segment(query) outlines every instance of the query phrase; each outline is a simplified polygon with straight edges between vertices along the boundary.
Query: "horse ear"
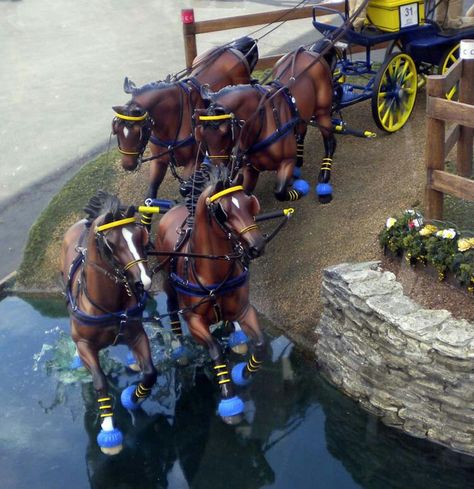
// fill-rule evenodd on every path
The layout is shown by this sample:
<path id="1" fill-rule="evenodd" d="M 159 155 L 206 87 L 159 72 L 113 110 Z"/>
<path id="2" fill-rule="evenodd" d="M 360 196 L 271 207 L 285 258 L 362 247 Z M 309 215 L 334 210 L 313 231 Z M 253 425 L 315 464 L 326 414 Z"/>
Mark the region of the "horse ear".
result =
<path id="1" fill-rule="evenodd" d="M 244 177 L 242 173 L 238 173 L 233 182 L 234 185 L 239 186 L 237 185 L 242 185 L 244 180 Z"/>
<path id="2" fill-rule="evenodd" d="M 213 193 L 215 194 L 222 191 L 225 188 L 224 183 L 222 180 L 219 180 L 215 185 Z"/>
<path id="3" fill-rule="evenodd" d="M 203 84 L 201 87 L 200 91 L 201 97 L 205 100 L 209 100 L 210 102 L 213 93 L 210 89 L 210 85 L 208 84 Z"/>
<path id="4" fill-rule="evenodd" d="M 127 218 L 133 217 L 136 211 L 136 210 L 135 206 L 130 206 L 126 209 L 125 216 Z"/>
<path id="5" fill-rule="evenodd" d="M 132 81 L 127 77 L 125 77 L 124 82 L 123 88 L 125 93 L 130 94 L 134 94 L 132 93 L 136 90 L 136 86 L 134 82 Z"/>
<path id="6" fill-rule="evenodd" d="M 114 220 L 113 213 L 111 212 L 107 212 L 105 216 L 102 224 L 106 224 L 113 221 Z"/>
<path id="7" fill-rule="evenodd" d="M 124 113 L 124 106 L 113 106 L 112 109 L 117 113 L 123 115 Z"/>

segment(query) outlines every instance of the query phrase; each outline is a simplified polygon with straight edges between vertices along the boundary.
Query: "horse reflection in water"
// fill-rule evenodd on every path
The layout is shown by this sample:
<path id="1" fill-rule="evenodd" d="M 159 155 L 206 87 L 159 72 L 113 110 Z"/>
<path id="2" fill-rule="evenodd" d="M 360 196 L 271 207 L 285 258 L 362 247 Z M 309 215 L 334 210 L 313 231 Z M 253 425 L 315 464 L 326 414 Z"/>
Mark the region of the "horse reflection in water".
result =
<path id="1" fill-rule="evenodd" d="M 224 46 L 214 48 L 202 54 L 194 60 L 189 78 L 179 81 L 154 82 L 139 88 L 126 78 L 124 88 L 126 93 L 132 94 L 132 98 L 126 105 L 113 107 L 115 114 L 112 124 L 112 133 L 117 135 L 119 151 L 122 155 L 122 167 L 130 171 L 136 169 L 142 158 L 143 153 L 149 140 L 151 149 L 150 184 L 147 197 L 154 199 L 169 165 L 176 176 L 176 167 L 184 167 L 183 175 L 187 178 L 192 172 L 201 156 L 192 133 L 192 116 L 194 109 L 205 107 L 200 92 L 201 85 L 207 84 L 215 90 L 234 84 L 249 83 L 251 73 L 258 59 L 258 53 L 256 41 L 248 37 L 243 37 Z"/>
<path id="2" fill-rule="evenodd" d="M 314 46 L 313 50 L 298 49 L 282 58 L 274 68 L 275 79 L 267 85 L 250 84 L 225 88 L 217 92 L 212 92 L 203 86 L 202 95 L 210 103 L 207 109 L 196 110 L 194 115 L 196 140 L 200 141 L 214 163 L 225 163 L 244 172 L 244 189 L 253 193 L 260 171 L 276 171 L 277 177 L 274 194 L 278 201 L 298 200 L 309 192 L 309 186 L 307 182 L 299 178 L 303 161 L 304 141 L 309 121 L 314 120 L 319 128 L 323 138 L 325 154 L 320 169 L 316 191 L 321 203 L 329 203 L 332 198 L 332 188 L 330 182 L 333 155 L 336 147 L 331 116 L 333 91 L 331 74 L 335 61 L 336 52 L 333 48 L 322 57 L 320 53 L 330 48 L 324 41 Z"/>
<path id="3" fill-rule="evenodd" d="M 117 197 L 100 192 L 89 201 L 85 209 L 88 217 L 74 224 L 65 234 L 61 254 L 61 273 L 66 282 L 66 292 L 71 319 L 71 335 L 76 345 L 79 357 L 91 373 L 96 394 L 101 421 L 101 430 L 96 440 L 104 453 L 116 455 L 122 448 L 122 433 L 113 423 L 113 402 L 108 392 L 107 381 L 99 361 L 99 351 L 111 345 L 125 343 L 130 348 L 142 371 L 142 378 L 137 386 L 133 385 L 124 390 L 121 397 L 122 403 L 129 409 L 136 409 L 149 394 L 156 380 L 157 372 L 152 362 L 149 343 L 141 322 L 151 280 L 146 268 L 145 248 L 148 241 L 148 231 L 134 220 L 135 209 L 131 207 L 122 213 Z"/>
<path id="4" fill-rule="evenodd" d="M 263 253 L 266 241 L 254 219 L 261 209 L 257 198 L 242 191 L 242 175 L 233 184 L 229 184 L 227 168 L 214 166 L 208 167 L 203 166 L 202 173 L 210 172 L 209 177 L 204 177 L 198 186 L 198 173 L 194 176 L 187 191 L 186 204 L 174 207 L 161 219 L 157 231 L 155 247 L 160 253 L 169 253 L 171 258 L 167 264 L 164 289 L 168 296 L 168 308 L 172 311 L 181 310 L 194 339 L 208 348 L 220 390 L 221 398 L 218 411 L 225 423 L 234 424 L 242 420 L 243 402 L 235 393 L 233 384 L 248 385 L 252 374 L 260 368 L 265 354 L 265 341 L 259 326 L 255 310 L 249 300 L 248 265 L 250 259 L 258 257 Z M 245 333 L 253 340 L 254 350 L 248 362 L 242 362 L 234 366 L 231 377 L 222 347 L 210 332 L 210 326 L 220 321 L 238 321 Z"/>

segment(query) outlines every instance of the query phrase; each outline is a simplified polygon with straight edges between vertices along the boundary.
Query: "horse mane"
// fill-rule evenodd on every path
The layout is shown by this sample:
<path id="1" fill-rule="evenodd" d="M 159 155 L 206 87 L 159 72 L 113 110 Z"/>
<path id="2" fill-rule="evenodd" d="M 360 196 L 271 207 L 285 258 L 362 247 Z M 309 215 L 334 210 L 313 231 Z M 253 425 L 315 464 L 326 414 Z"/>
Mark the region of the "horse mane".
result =
<path id="1" fill-rule="evenodd" d="M 83 209 L 87 215 L 86 219 L 89 224 L 93 222 L 99 216 L 106 213 L 112 213 L 114 220 L 120 219 L 122 217 L 122 213 L 120 209 L 121 204 L 119 198 L 115 195 L 110 194 L 102 190 L 98 190 L 96 194 L 91 197 L 89 201 Z"/>
<path id="2" fill-rule="evenodd" d="M 173 85 L 174 84 L 169 82 L 163 81 L 153 81 L 142 86 L 133 88 L 132 95 L 133 97 L 141 95 L 144 93 L 154 90 L 156 90 L 160 89 L 167 88 Z"/>

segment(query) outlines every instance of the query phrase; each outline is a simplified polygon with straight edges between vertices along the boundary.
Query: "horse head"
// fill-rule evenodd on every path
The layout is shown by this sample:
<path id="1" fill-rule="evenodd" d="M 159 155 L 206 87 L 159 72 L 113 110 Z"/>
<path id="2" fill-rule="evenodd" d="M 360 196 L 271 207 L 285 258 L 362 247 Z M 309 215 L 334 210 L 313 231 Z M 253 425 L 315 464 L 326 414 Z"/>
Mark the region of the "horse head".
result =
<path id="1" fill-rule="evenodd" d="M 152 121 L 147 111 L 132 100 L 125 105 L 121 106 L 114 106 L 115 116 L 112 122 L 112 133 L 117 136 L 119 152 L 122 154 L 122 167 L 126 170 L 130 171 L 135 170 L 140 161 L 149 139 L 151 133 Z"/>
<path id="2" fill-rule="evenodd" d="M 205 195 L 205 200 L 208 212 L 220 229 L 228 236 L 233 237 L 243 244 L 246 251 L 250 258 L 257 258 L 263 254 L 266 242 L 262 233 L 255 221 L 255 217 L 260 211 L 260 205 L 256 196 L 245 193 L 242 186 L 243 180 L 243 175 L 239 174 L 235 180 L 230 184 L 228 179 L 222 179 L 217 181 Z"/>
<path id="3" fill-rule="evenodd" d="M 116 281 L 123 283 L 128 292 L 133 292 L 138 299 L 142 297 L 144 291 L 149 289 L 151 285 L 151 279 L 145 266 L 146 262 L 146 247 L 148 243 L 148 231 L 136 221 L 134 215 L 136 211 L 135 207 L 131 206 L 124 212 L 117 207 L 96 218 L 92 225 L 95 233 L 95 239 L 100 257 Z"/>

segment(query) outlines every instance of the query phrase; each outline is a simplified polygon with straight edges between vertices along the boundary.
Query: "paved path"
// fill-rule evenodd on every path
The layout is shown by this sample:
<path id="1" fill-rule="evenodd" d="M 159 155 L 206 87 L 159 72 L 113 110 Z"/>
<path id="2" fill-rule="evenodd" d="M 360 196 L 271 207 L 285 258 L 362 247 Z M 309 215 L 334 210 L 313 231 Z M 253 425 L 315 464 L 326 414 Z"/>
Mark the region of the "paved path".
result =
<path id="1" fill-rule="evenodd" d="M 0 278 L 15 269 L 20 263 L 29 228 L 56 192 L 86 161 L 104 150 L 107 146 L 112 116 L 111 106 L 127 102 L 128 96 L 122 92 L 123 77 L 127 75 L 139 85 L 162 78 L 168 73 L 178 71 L 184 67 L 184 57 L 180 8 L 194 8 L 197 21 L 295 6 L 299 1 L 255 0 L 142 0 L 138 3 L 132 0 L 115 1 L 95 0 L 80 2 L 73 0 L 24 0 L 10 1 L 0 0 L 0 112 L 2 116 L 0 127 Z M 312 39 L 314 33 L 309 20 L 289 23 L 262 41 L 259 46 L 262 53 L 278 52 L 291 40 L 297 45 Z M 201 36 L 198 40 L 198 52 L 253 30 L 246 28 Z"/>

